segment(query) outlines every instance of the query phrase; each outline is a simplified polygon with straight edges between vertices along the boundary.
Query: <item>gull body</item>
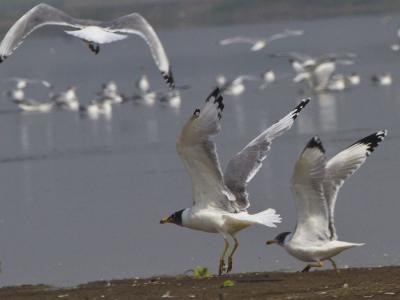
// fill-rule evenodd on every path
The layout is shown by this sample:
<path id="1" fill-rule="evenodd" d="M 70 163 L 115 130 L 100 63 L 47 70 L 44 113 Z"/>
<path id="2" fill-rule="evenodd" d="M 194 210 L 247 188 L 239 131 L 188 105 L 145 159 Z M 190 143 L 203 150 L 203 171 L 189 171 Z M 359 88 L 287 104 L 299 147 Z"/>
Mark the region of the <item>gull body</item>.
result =
<path id="1" fill-rule="evenodd" d="M 223 94 L 234 96 L 237 96 L 242 94 L 245 90 L 245 86 L 244 82 L 247 81 L 257 81 L 260 79 L 256 77 L 251 75 L 242 75 L 238 76 L 234 79 L 228 81 L 224 75 L 218 75 L 216 78 L 217 85 Z"/>
<path id="2" fill-rule="evenodd" d="M 325 151 L 319 138 L 314 136 L 306 146 L 295 165 L 291 181 L 291 187 L 297 210 L 297 225 L 294 233 L 284 231 L 266 244 L 276 243 L 282 247 L 290 254 L 296 258 L 305 262 L 312 262 L 302 270 L 307 273 L 312 267 L 322 267 L 325 260 L 329 260 L 335 269 L 338 268 L 332 258 L 347 249 L 364 245 L 363 243 L 354 243 L 339 241 L 337 236 L 334 219 L 335 206 L 338 193 L 347 178 L 357 171 L 367 158 L 383 140 L 387 133 L 386 131 L 379 131 L 356 142 L 329 160 L 326 159 Z"/>
<path id="3" fill-rule="evenodd" d="M 14 100 L 14 103 L 16 103 L 20 110 L 30 112 L 48 112 L 52 111 L 54 107 L 54 103 L 52 102 L 41 102 L 31 99 L 23 98 L 25 99 L 19 100 Z"/>
<path id="4" fill-rule="evenodd" d="M 51 100 L 55 103 L 56 106 L 62 109 L 66 109 L 71 111 L 75 111 L 79 110 L 80 104 L 79 105 L 79 100 L 76 93 L 76 87 L 74 86 L 69 86 L 66 91 L 61 92 L 50 96 Z"/>
<path id="5" fill-rule="evenodd" d="M 386 74 L 378 75 L 373 75 L 371 78 L 372 82 L 378 85 L 387 86 L 391 85 L 393 80 L 392 79 L 392 75 L 389 73 L 384 73 Z"/>
<path id="6" fill-rule="evenodd" d="M 255 214 L 249 214 L 247 210 L 250 205 L 247 189 L 247 185 L 260 169 L 272 142 L 274 138 L 281 135 L 292 126 L 297 116 L 309 100 L 303 100 L 298 106 L 282 119 L 260 134 L 231 159 L 223 175 L 220 166 L 215 143 L 211 138 L 220 131 L 220 122 L 224 105 L 220 90 L 216 88 L 207 98 L 204 107 L 196 110 L 183 127 L 177 142 L 177 150 L 192 181 L 193 199 L 193 206 L 180 210 L 161 220 L 160 223 L 173 223 L 191 229 L 212 233 L 219 233 L 224 237 L 225 247 L 220 259 L 219 274 L 223 273 L 225 269 L 225 256 L 230 244 L 228 239 L 233 239 L 234 245 L 228 258 L 227 272 L 232 271 L 233 256 L 239 244 L 235 237 L 236 233 L 253 224 L 259 224 L 269 227 L 275 227 L 281 220 L 274 209 L 268 209 Z"/>
<path id="7" fill-rule="evenodd" d="M 80 109 L 82 113 L 84 113 L 90 118 L 94 120 L 98 119 L 99 116 L 102 115 L 106 117 L 108 120 L 111 116 L 112 112 L 112 106 L 110 102 L 106 101 L 99 101 L 92 99 L 87 106 L 81 106 Z"/>
<path id="8" fill-rule="evenodd" d="M 181 98 L 180 91 L 177 89 L 173 90 L 172 90 L 160 96 L 160 98 L 159 98 L 161 102 L 166 104 L 171 107 L 177 109 L 179 109 L 181 105 Z"/>
<path id="9" fill-rule="evenodd" d="M 147 75 L 143 74 L 142 74 L 140 78 L 136 81 L 136 88 L 143 94 L 148 93 L 150 89 L 150 84 Z"/>
<path id="10" fill-rule="evenodd" d="M 115 82 L 116 81 L 110 81 L 102 85 L 102 90 L 99 94 L 101 101 L 106 101 L 111 103 L 112 104 L 118 104 L 123 103 L 124 99 L 123 95 L 119 93 L 118 88 Z"/>
<path id="11" fill-rule="evenodd" d="M 277 79 L 274 71 L 270 69 L 269 69 L 261 73 L 261 79 L 263 82 L 259 87 L 259 89 L 265 89 L 267 86 L 276 81 L 276 79 Z"/>
<path id="12" fill-rule="evenodd" d="M 70 16 L 64 12 L 49 5 L 42 3 L 32 8 L 13 24 L 6 34 L 0 44 L 0 62 L 10 56 L 18 46 L 22 44 L 25 38 L 38 28 L 48 25 L 70 27 L 78 29 L 74 31 L 64 31 L 68 34 L 78 38 L 87 43 L 90 50 L 97 54 L 100 49 L 100 44 L 106 44 L 122 40 L 126 38 L 128 33 L 140 36 L 148 45 L 154 61 L 167 84 L 172 88 L 174 87 L 174 81 L 168 58 L 162 44 L 153 28 L 140 14 L 134 13 L 107 22 L 103 22 L 85 19 L 77 19 Z"/>

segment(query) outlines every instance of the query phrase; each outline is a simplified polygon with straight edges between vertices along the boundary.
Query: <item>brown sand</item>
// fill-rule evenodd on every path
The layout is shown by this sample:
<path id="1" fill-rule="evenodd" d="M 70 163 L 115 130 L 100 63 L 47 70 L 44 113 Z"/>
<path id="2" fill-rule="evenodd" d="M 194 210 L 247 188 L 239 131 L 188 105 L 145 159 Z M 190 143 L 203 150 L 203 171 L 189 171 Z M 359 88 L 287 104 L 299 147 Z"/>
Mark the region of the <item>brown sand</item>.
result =
<path id="1" fill-rule="evenodd" d="M 315 271 L 308 273 L 281 273 L 277 272 L 265 273 L 247 273 L 204 279 L 196 279 L 188 277 L 158 277 L 138 280 L 132 279 L 95 282 L 81 285 L 75 288 L 58 289 L 43 285 L 0 288 L 0 300 L 37 300 L 60 299 L 74 300 L 93 299 L 116 299 L 120 300 L 131 299 L 193 299 L 210 300 L 215 299 L 219 300 L 226 299 L 238 300 L 249 299 L 305 299 L 309 300 L 320 299 L 400 299 L 400 267 L 383 267 L 381 268 L 365 268 L 341 270 L 338 274 L 334 271 Z M 223 283 L 228 279 L 234 281 L 234 287 L 222 288 Z"/>

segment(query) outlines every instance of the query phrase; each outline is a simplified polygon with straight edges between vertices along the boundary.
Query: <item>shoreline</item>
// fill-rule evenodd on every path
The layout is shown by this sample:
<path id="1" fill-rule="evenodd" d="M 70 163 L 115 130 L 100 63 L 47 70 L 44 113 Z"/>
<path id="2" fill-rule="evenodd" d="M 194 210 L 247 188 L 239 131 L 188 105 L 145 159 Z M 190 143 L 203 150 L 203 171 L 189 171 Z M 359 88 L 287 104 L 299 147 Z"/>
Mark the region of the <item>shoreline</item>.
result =
<path id="1" fill-rule="evenodd" d="M 181 299 L 252 299 L 256 300 L 267 299 L 279 300 L 284 299 L 361 299 L 365 298 L 386 299 L 400 299 L 400 266 L 391 266 L 389 267 L 359 268 L 342 269 L 338 274 L 333 270 L 313 271 L 309 273 L 292 273 L 276 272 L 254 273 L 242 273 L 198 279 L 187 276 L 165 276 L 142 279 L 130 279 L 90 282 L 70 288 L 57 288 L 45 285 L 25 285 L 0 288 L 0 300 L 29 300 L 70 299 L 74 300 L 87 299 L 116 299 L 120 300 L 131 299 L 162 299 L 166 298 Z M 232 287 L 223 287 L 224 283 Z"/>

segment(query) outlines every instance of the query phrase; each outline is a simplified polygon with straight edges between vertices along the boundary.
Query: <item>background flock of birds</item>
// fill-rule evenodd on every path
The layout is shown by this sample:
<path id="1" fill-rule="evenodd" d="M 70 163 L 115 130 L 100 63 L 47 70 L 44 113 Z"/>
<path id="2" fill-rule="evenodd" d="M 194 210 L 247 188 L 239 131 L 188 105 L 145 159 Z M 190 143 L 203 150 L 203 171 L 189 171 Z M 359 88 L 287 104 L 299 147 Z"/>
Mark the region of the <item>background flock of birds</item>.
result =
<path id="1" fill-rule="evenodd" d="M 274 228 L 282 220 L 273 208 L 251 215 L 246 211 L 250 205 L 247 185 L 260 169 L 273 140 L 291 128 L 303 108 L 309 103 L 311 99 L 304 99 L 287 115 L 257 136 L 230 160 L 224 173 L 221 169 L 213 137 L 221 130 L 221 120 L 224 107 L 222 95 L 239 95 L 245 91 L 245 81 L 257 81 L 260 89 L 265 89 L 276 80 L 280 79 L 273 70 L 268 70 L 259 75 L 242 75 L 230 80 L 221 75 L 217 76 L 217 86 L 207 98 L 202 109 L 196 109 L 182 129 L 177 144 L 177 150 L 191 179 L 193 188 L 193 206 L 176 212 L 159 222 L 172 223 L 192 229 L 221 234 L 225 242 L 218 269 L 220 274 L 231 271 L 233 266 L 233 256 L 239 244 L 234 234 L 255 223 Z M 65 32 L 82 40 L 96 55 L 100 50 L 100 45 L 124 40 L 128 34 L 136 34 L 143 38 L 148 45 L 155 62 L 170 90 L 166 92 L 152 91 L 147 77 L 143 73 L 136 83 L 137 93 L 128 97 L 119 92 L 117 84 L 113 81 L 102 84 L 102 90 L 86 105 L 82 105 L 78 98 L 76 88 L 72 86 L 60 93 L 49 92 L 49 101 L 36 101 L 24 95 L 27 84 L 41 84 L 46 88 L 52 88 L 50 82 L 30 79 L 12 78 L 16 86 L 5 94 L 23 111 L 49 112 L 56 108 L 85 113 L 94 118 L 112 113 L 112 105 L 130 101 L 152 105 L 158 100 L 177 108 L 181 105 L 180 90 L 188 87 L 176 87 L 168 58 L 162 44 L 152 26 L 139 14 L 135 13 L 107 22 L 76 19 L 55 8 L 45 4 L 39 4 L 24 15 L 12 26 L 0 44 L 0 62 L 5 61 L 32 31 L 44 25 L 55 25 L 71 27 L 78 29 Z M 302 271 L 308 271 L 313 267 L 320 267 L 328 259 L 336 270 L 336 265 L 332 257 L 347 249 L 363 244 L 338 241 L 334 221 L 334 213 L 337 194 L 346 179 L 356 171 L 388 133 L 383 129 L 361 139 L 328 160 L 321 142 L 316 135 L 307 144 L 296 163 L 291 180 L 291 186 L 296 203 L 298 220 L 294 233 L 284 232 L 266 244 L 278 243 L 297 259 L 310 263 Z M 356 56 L 352 53 L 337 54 L 331 53 L 316 57 L 293 52 L 271 54 L 276 58 L 288 58 L 295 73 L 294 82 L 305 82 L 308 89 L 314 93 L 330 91 L 340 91 L 352 88 L 360 84 L 362 78 L 355 72 L 344 74 L 335 74 L 336 64 L 351 65 Z M 236 37 L 221 40 L 220 45 L 230 45 L 240 43 L 250 44 L 250 51 L 259 51 L 272 41 L 284 38 L 302 36 L 302 30 L 286 30 L 264 39 Z M 391 74 L 378 74 L 371 77 L 373 83 L 385 86 L 392 84 Z M 225 259 L 231 238 L 234 242 L 225 266 Z"/>

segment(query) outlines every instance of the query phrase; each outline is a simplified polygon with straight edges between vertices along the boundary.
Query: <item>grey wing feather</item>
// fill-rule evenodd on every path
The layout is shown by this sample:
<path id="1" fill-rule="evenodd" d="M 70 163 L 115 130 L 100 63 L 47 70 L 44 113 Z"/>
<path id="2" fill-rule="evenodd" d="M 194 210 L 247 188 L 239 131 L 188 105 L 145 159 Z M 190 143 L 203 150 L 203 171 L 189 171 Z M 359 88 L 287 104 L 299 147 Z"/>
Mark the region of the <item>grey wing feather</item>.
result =
<path id="1" fill-rule="evenodd" d="M 248 198 L 247 185 L 257 173 L 262 166 L 262 162 L 266 157 L 272 142 L 275 138 L 281 135 L 286 131 L 290 129 L 301 110 L 306 106 L 310 99 L 304 99 L 290 113 L 263 132 L 254 139 L 230 160 L 224 174 L 224 180 L 226 185 L 234 194 L 236 198 L 236 203 L 239 209 L 244 210 L 251 206 Z"/>
<path id="2" fill-rule="evenodd" d="M 325 178 L 323 183 L 325 198 L 327 199 L 329 211 L 329 227 L 331 234 L 330 238 L 333 240 L 337 239 L 336 229 L 334 223 L 334 211 L 338 192 L 343 185 L 346 179 L 356 172 L 366 160 L 370 154 L 383 140 L 387 133 L 385 129 L 384 131 L 379 131 L 360 140 L 336 155 L 327 162 L 325 169 Z"/>
<path id="3" fill-rule="evenodd" d="M 165 80 L 170 87 L 174 88 L 174 81 L 168 58 L 163 46 L 158 36 L 153 28 L 147 21 L 144 17 L 137 13 L 134 13 L 124 16 L 110 22 L 105 22 L 101 25 L 108 30 L 114 32 L 118 32 L 134 34 L 138 35 L 143 38 L 149 47 L 153 58 L 157 66 L 161 72 Z"/>
<path id="4" fill-rule="evenodd" d="M 184 164 L 192 182 L 193 195 L 194 205 L 198 207 L 212 207 L 231 212 L 237 211 L 233 206 L 235 197 L 229 189 L 225 185 L 222 174 L 215 144 L 211 137 L 220 132 L 220 120 L 224 106 L 222 101 L 222 97 L 218 88 L 207 98 L 205 105 L 202 110 L 196 109 L 194 113 L 184 126 L 177 142 L 177 151 Z"/>
<path id="5" fill-rule="evenodd" d="M 324 195 L 323 182 L 325 175 L 325 166 L 326 160 L 325 151 L 318 137 L 314 137 L 309 142 L 303 151 L 295 166 L 291 181 L 291 189 L 295 200 L 297 211 L 297 224 L 293 239 L 298 239 L 312 242 L 317 241 L 325 241 L 330 239 L 328 205 Z"/>
<path id="6" fill-rule="evenodd" d="M 67 26 L 77 28 L 81 28 L 84 26 L 97 24 L 97 22 L 88 20 L 80 20 L 71 17 L 62 11 L 46 4 L 39 4 L 23 15 L 7 32 L 0 45 L 0 63 L 11 54 L 23 41 L 28 35 L 38 28 L 47 25 L 52 25 Z"/>

